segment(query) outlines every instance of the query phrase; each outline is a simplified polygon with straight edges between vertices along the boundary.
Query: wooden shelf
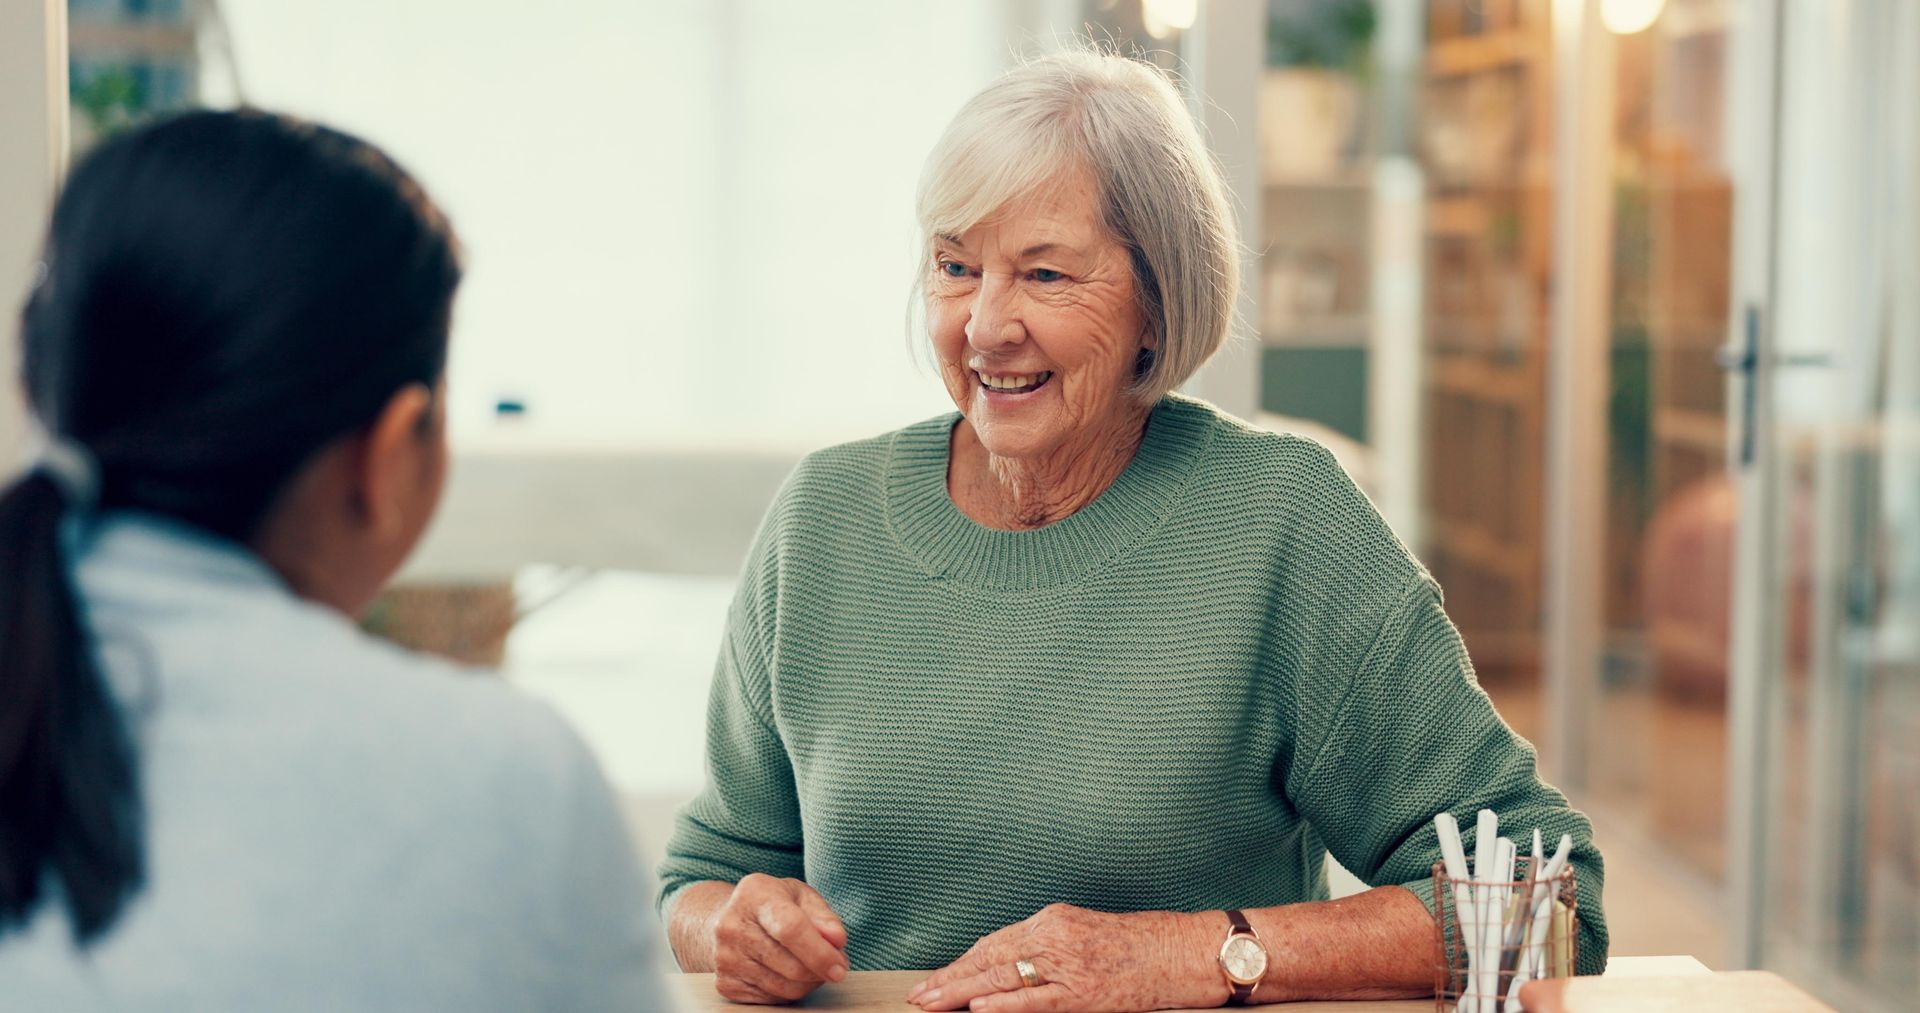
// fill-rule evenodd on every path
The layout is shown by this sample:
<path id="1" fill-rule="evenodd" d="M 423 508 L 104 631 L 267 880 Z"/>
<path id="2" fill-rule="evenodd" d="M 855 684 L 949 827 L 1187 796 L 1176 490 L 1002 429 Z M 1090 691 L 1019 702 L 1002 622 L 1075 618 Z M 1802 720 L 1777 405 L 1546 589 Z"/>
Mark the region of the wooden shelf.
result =
<path id="1" fill-rule="evenodd" d="M 1663 443 L 1674 444 L 1717 454 L 1725 452 L 1727 444 L 1727 425 L 1723 414 L 1704 410 L 1675 407 L 1660 407 L 1654 412 L 1653 431 L 1655 439 Z"/>
<path id="2" fill-rule="evenodd" d="M 1494 69 L 1523 66 L 1532 62 L 1535 52 L 1541 48 L 1541 42 L 1533 33 L 1517 30 L 1509 30 L 1489 33 L 1458 36 L 1436 41 L 1428 48 L 1426 66 L 1429 75 L 1437 77 L 1453 77 Z"/>
<path id="3" fill-rule="evenodd" d="M 1460 239 L 1484 238 L 1489 232 L 1492 214 L 1485 201 L 1475 196 L 1458 195 L 1437 197 L 1429 201 L 1427 209 L 1427 231 L 1430 236 Z"/>
<path id="4" fill-rule="evenodd" d="M 1724 6 L 1717 4 L 1676 5 L 1663 13 L 1656 29 L 1665 39 L 1686 39 L 1706 35 L 1727 34 L 1732 19 Z"/>
<path id="5" fill-rule="evenodd" d="M 1423 552 L 1448 590 L 1449 609 L 1477 665 L 1518 675 L 1538 667 L 1542 544 L 1540 536 L 1545 308 L 1539 304 L 1550 277 L 1552 52 L 1546 26 L 1552 0 L 1486 0 L 1467 18 L 1467 8 L 1428 4 L 1430 31 L 1422 80 L 1428 110 L 1422 136 L 1429 167 L 1422 251 L 1429 277 L 1425 315 L 1423 390 L 1428 427 L 1423 502 L 1429 520 Z M 1469 34 L 1448 34 L 1448 30 L 1483 27 Z"/>
<path id="6" fill-rule="evenodd" d="M 1501 366 L 1479 358 L 1455 354 L 1437 358 L 1430 363 L 1429 380 L 1431 386 L 1447 392 L 1472 396 L 1477 400 L 1516 405 L 1530 404 L 1540 398 L 1538 378 L 1529 366 Z"/>
<path id="7" fill-rule="evenodd" d="M 109 53 L 151 55 L 191 55 L 197 52 L 196 34 L 192 27 L 174 23 L 127 22 L 76 19 L 68 27 L 70 49 L 84 55 Z"/>
<path id="8" fill-rule="evenodd" d="M 1499 535 L 1464 521 L 1434 518 L 1431 522 L 1435 548 L 1456 560 L 1511 581 L 1531 580 L 1538 576 L 1539 560 L 1535 547 L 1506 540 Z"/>
<path id="9" fill-rule="evenodd" d="M 1290 194 L 1302 192 L 1320 192 L 1333 191 L 1366 193 L 1371 191 L 1374 182 L 1371 174 L 1357 170 L 1324 176 L 1305 176 L 1268 179 L 1262 183 L 1266 191 Z"/>
<path id="10" fill-rule="evenodd" d="M 1529 669 L 1538 664 L 1542 651 L 1540 634 L 1531 630 L 1514 630 L 1502 631 L 1474 630 L 1462 634 L 1473 663 L 1484 677 L 1495 672 L 1510 672 Z"/>
<path id="11" fill-rule="evenodd" d="M 1435 176 L 1428 179 L 1430 200 L 1449 198 L 1469 198 L 1485 200 L 1489 194 L 1508 199 L 1534 192 L 1549 190 L 1552 185 L 1551 175 L 1536 164 L 1527 163 L 1510 172 L 1482 175 L 1458 175 L 1443 177 Z"/>
<path id="12" fill-rule="evenodd" d="M 1354 313 L 1294 318 L 1289 320 L 1269 320 L 1262 329 L 1263 343 L 1269 347 L 1361 347 L 1367 344 L 1371 331 L 1371 317 L 1364 313 Z"/>
<path id="13" fill-rule="evenodd" d="M 1665 353 L 1697 352 L 1709 357 L 1726 343 L 1727 336 L 1727 323 L 1723 316 L 1711 316 L 1704 314 L 1683 317 L 1650 308 L 1646 320 L 1650 346 Z"/>

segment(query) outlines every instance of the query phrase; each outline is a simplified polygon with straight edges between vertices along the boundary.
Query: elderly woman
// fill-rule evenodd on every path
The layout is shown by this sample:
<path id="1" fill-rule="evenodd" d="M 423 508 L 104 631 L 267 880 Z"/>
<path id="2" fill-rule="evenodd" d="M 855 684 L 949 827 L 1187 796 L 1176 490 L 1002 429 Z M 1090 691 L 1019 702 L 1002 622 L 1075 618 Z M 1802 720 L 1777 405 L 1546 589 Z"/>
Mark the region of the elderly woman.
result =
<path id="1" fill-rule="evenodd" d="M 1232 212 L 1220 178 L 1175 88 L 1152 67 L 1113 56 L 1076 53 L 1036 61 L 992 85 L 964 107 L 932 154 L 919 192 L 926 326 L 956 413 L 809 456 L 779 494 L 750 555 L 719 654 L 708 721 L 710 784 L 681 814 L 662 869 L 662 907 L 682 967 L 712 971 L 729 999 L 790 1002 L 853 968 L 938 968 L 905 998 L 929 1010 L 1144 1009 L 1419 993 L 1432 987 L 1434 814 L 1492 808 L 1514 832 L 1572 833 L 1580 885 L 1582 969 L 1605 963 L 1600 864 L 1588 821 L 1536 775 L 1534 751 L 1491 708 L 1432 581 L 1321 446 L 1256 430 L 1174 391 L 1219 347 L 1230 327 L 1238 266 Z M 1376 888 L 1329 902 L 1326 853 Z"/>

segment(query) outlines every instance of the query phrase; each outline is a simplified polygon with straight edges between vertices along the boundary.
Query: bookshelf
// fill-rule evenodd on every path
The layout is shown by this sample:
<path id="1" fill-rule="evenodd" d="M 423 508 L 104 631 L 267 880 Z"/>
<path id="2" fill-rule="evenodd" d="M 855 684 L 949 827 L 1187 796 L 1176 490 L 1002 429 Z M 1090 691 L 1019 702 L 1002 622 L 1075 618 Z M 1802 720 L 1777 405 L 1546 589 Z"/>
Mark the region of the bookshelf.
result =
<path id="1" fill-rule="evenodd" d="M 1446 589 L 1451 614 L 1480 670 L 1491 678 L 1534 672 L 1539 657 L 1542 601 L 1542 528 L 1545 370 L 1548 295 L 1551 278 L 1551 43 L 1546 0 L 1433 0 L 1429 4 L 1421 153 L 1430 174 L 1425 244 L 1427 286 L 1425 499 L 1429 521 L 1422 557 Z"/>
<path id="2" fill-rule="evenodd" d="M 1266 49 L 1258 102 L 1261 179 L 1261 231 L 1253 241 L 1260 252 L 1261 409 L 1310 420 L 1360 442 L 1367 440 L 1367 379 L 1372 303 L 1374 182 L 1371 143 L 1374 81 L 1370 63 L 1374 33 L 1371 0 L 1326 0 L 1312 4 L 1268 4 Z"/>

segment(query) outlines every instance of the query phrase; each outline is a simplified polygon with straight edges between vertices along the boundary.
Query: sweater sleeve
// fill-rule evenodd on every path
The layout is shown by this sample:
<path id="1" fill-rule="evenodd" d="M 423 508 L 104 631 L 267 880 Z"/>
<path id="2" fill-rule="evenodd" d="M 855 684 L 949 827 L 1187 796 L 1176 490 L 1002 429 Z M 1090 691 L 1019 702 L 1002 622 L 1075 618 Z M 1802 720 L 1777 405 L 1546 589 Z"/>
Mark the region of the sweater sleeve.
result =
<path id="1" fill-rule="evenodd" d="M 1437 588 L 1425 578 L 1413 581 L 1383 617 L 1348 684 L 1327 713 L 1310 723 L 1295 770 L 1287 775 L 1286 792 L 1342 864 L 1371 885 L 1403 885 L 1433 909 L 1431 869 L 1440 856 L 1433 816 L 1445 810 L 1458 818 L 1469 855 L 1474 849 L 1475 812 L 1486 807 L 1499 814 L 1502 832 L 1529 850 L 1531 831 L 1538 827 L 1549 851 L 1563 833 L 1573 836 L 1579 919 L 1578 973 L 1597 974 L 1606 966 L 1608 937 L 1602 906 L 1603 867 L 1588 818 L 1537 774 L 1535 749 L 1504 722 L 1477 683 L 1460 636 L 1443 611 Z"/>
<path id="2" fill-rule="evenodd" d="M 659 904 L 663 916 L 670 916 L 671 903 L 685 887 L 707 880 L 734 882 L 754 872 L 781 877 L 800 877 L 803 871 L 803 838 L 794 778 L 783 742 L 748 683 L 756 679 L 764 687 L 765 674 L 752 672 L 752 662 L 743 662 L 731 627 L 721 650 L 711 692 L 707 722 L 707 784 L 704 791 L 679 812 L 659 874 L 661 882 Z M 739 622 L 737 609 L 729 627 Z"/>

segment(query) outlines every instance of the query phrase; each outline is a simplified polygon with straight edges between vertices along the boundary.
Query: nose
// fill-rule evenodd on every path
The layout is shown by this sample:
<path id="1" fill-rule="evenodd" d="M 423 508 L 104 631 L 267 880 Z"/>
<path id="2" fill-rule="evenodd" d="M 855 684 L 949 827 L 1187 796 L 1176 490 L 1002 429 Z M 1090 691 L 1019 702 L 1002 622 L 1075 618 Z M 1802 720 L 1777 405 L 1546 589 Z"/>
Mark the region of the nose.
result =
<path id="1" fill-rule="evenodd" d="M 1016 287 L 1009 276 L 986 272 L 976 290 L 965 331 L 969 345 L 978 352 L 991 352 L 1023 342 L 1027 336 L 1016 302 Z"/>

